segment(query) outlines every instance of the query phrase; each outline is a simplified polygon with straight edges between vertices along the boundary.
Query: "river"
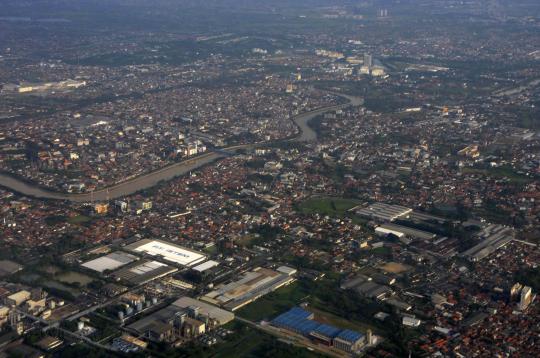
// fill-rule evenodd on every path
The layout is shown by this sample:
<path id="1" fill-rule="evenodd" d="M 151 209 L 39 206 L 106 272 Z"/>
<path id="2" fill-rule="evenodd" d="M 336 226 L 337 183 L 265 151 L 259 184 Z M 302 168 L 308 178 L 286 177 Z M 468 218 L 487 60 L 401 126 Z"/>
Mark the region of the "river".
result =
<path id="1" fill-rule="evenodd" d="M 0 185 L 14 191 L 31 197 L 47 199 L 66 200 L 74 202 L 105 201 L 123 197 L 154 186 L 163 181 L 168 181 L 174 178 L 188 173 L 196 169 L 220 159 L 226 157 L 226 154 L 221 152 L 209 152 L 200 156 L 167 166 L 165 167 L 106 188 L 89 193 L 76 194 L 72 193 L 63 193 L 50 190 L 44 189 L 36 185 L 30 184 L 15 178 L 8 175 L 0 174 Z M 356 106 L 363 103 L 362 98 L 338 94 L 347 99 L 350 103 L 340 105 L 322 108 L 295 116 L 292 119 L 299 129 L 299 135 L 291 140 L 304 142 L 309 141 L 313 141 L 317 139 L 317 134 L 309 127 L 308 122 L 315 117 L 323 113 L 350 105 Z M 259 143 L 225 148 L 221 151 L 233 150 L 239 148 L 252 148 L 263 143 Z"/>

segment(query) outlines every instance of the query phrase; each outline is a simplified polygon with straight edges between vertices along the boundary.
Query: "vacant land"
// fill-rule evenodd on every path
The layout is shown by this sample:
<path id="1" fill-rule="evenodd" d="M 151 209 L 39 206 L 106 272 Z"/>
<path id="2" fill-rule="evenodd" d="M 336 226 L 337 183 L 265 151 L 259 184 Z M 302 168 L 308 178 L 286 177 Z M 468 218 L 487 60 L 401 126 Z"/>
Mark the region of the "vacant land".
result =
<path id="1" fill-rule="evenodd" d="M 77 216 L 71 217 L 67 219 L 67 222 L 71 224 L 83 224 L 88 222 L 92 219 L 90 217 L 83 215 L 79 215 Z"/>
<path id="2" fill-rule="evenodd" d="M 393 262 L 387 262 L 379 268 L 387 272 L 397 274 L 402 273 L 408 271 L 412 269 L 410 266 L 399 263 Z"/>
<path id="3" fill-rule="evenodd" d="M 307 310 L 315 314 L 315 320 L 321 323 L 329 324 L 341 329 L 349 329 L 357 331 L 361 333 L 365 334 L 367 329 L 373 329 L 371 326 L 363 324 L 357 321 L 348 320 L 348 319 L 340 317 L 328 312 L 312 307 L 308 307 Z"/>
<path id="4" fill-rule="evenodd" d="M 236 312 L 240 317 L 254 321 L 269 320 L 286 311 L 294 306 L 299 304 L 305 300 L 309 295 L 297 282 L 294 282 L 273 292 L 242 308 Z"/>
<path id="5" fill-rule="evenodd" d="M 513 169 L 508 167 L 500 167 L 496 168 L 481 169 L 477 168 L 462 168 L 463 173 L 473 174 L 477 174 L 494 178 L 499 179 L 507 179 L 511 182 L 518 184 L 524 184 L 532 181 L 534 179 L 525 175 L 524 175 L 517 172 Z"/>
<path id="6" fill-rule="evenodd" d="M 350 209 L 360 204 L 360 201 L 353 199 L 338 198 L 328 197 L 314 197 L 306 200 L 299 205 L 299 209 L 302 213 L 309 214 L 319 214 L 333 216 L 343 216 Z"/>

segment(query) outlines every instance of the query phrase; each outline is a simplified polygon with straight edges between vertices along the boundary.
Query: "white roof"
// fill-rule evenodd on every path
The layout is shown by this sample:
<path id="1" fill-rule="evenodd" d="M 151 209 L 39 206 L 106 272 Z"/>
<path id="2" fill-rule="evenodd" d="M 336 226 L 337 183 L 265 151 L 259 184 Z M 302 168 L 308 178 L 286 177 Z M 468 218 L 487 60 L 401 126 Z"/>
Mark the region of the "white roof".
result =
<path id="1" fill-rule="evenodd" d="M 296 269 L 286 266 L 281 266 L 277 268 L 277 270 L 278 272 L 286 274 L 290 276 L 291 275 L 295 274 L 297 271 Z"/>
<path id="2" fill-rule="evenodd" d="M 225 324 L 233 320 L 235 316 L 233 313 L 227 311 L 204 302 L 185 296 L 175 301 L 172 305 L 181 308 L 186 308 L 192 306 L 198 307 L 200 314 L 204 316 L 208 316 L 213 319 L 217 320 L 221 325 Z"/>
<path id="3" fill-rule="evenodd" d="M 385 228 L 381 226 L 380 226 L 375 229 L 376 234 L 377 233 L 388 234 L 392 234 L 400 238 L 406 235 L 402 232 L 395 230 Z"/>
<path id="4" fill-rule="evenodd" d="M 409 326 L 418 327 L 422 322 L 422 321 L 416 318 L 409 317 L 405 316 L 402 320 L 402 324 L 405 325 Z"/>
<path id="5" fill-rule="evenodd" d="M 196 266 L 192 268 L 194 269 L 193 270 L 200 272 L 202 272 L 219 265 L 219 262 L 211 260 Z"/>
<path id="6" fill-rule="evenodd" d="M 102 273 L 106 270 L 113 270 L 125 265 L 138 259 L 133 255 L 121 252 L 114 252 L 112 253 L 87 262 L 82 264 L 82 266 L 97 272 Z"/>
<path id="7" fill-rule="evenodd" d="M 146 253 L 153 256 L 162 256 L 166 260 L 184 266 L 193 266 L 205 260 L 206 256 L 201 253 L 183 248 L 179 246 L 171 244 L 158 240 L 153 240 L 134 248 L 134 251 Z"/>
<path id="8" fill-rule="evenodd" d="M 142 275 L 155 270 L 161 267 L 167 266 L 165 264 L 155 261 L 150 261 L 152 262 L 147 262 L 143 264 L 137 266 L 130 269 L 130 272 L 140 275 Z"/>

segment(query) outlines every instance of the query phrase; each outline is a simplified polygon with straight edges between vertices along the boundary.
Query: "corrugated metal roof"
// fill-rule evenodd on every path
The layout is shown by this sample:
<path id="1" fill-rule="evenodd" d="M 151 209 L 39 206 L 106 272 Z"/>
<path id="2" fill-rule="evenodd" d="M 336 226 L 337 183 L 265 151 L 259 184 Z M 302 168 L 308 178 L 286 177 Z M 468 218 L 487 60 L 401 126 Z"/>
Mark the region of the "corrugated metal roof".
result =
<path id="1" fill-rule="evenodd" d="M 350 342 L 355 342 L 362 338 L 363 336 L 361 333 L 347 329 L 345 329 L 338 334 L 337 338 Z"/>
<path id="2" fill-rule="evenodd" d="M 332 339 L 338 337 L 343 340 L 351 342 L 355 342 L 363 337 L 362 334 L 348 329 L 342 330 L 336 327 L 326 324 L 322 324 L 312 319 L 314 314 L 299 307 L 293 307 L 293 308 L 275 318 L 272 322 L 272 324 L 294 331 L 298 332 L 304 335 L 308 335 L 313 332 L 314 333 Z"/>
<path id="3" fill-rule="evenodd" d="M 337 336 L 341 331 L 339 328 L 329 325 L 325 324 L 320 324 L 318 327 L 313 330 L 316 333 L 324 336 L 329 338 L 333 338 Z"/>

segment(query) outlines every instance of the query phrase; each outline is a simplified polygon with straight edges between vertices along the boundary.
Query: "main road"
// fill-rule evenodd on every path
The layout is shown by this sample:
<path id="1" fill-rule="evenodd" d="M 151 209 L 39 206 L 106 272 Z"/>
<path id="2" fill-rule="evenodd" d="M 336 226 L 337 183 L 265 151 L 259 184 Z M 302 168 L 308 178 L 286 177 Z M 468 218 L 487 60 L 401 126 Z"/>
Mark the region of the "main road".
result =
<path id="1" fill-rule="evenodd" d="M 233 154 L 236 149 L 248 149 L 266 144 L 263 142 L 223 148 L 218 151 L 212 151 L 184 161 L 172 164 L 162 168 L 96 191 L 82 194 L 66 193 L 45 189 L 37 185 L 25 182 L 9 175 L 0 174 L 0 186 L 4 187 L 27 196 L 38 198 L 64 200 L 76 202 L 104 201 L 123 197 L 154 186 L 161 182 L 168 181 L 174 178 L 188 173 L 207 164 L 214 162 L 227 156 L 227 152 Z M 321 108 L 308 112 L 300 114 L 292 118 L 299 130 L 297 135 L 289 141 L 305 142 L 317 140 L 317 133 L 309 127 L 308 122 L 315 117 L 323 113 L 351 105 L 356 106 L 363 104 L 362 98 L 335 93 L 349 101 L 345 104 Z"/>

